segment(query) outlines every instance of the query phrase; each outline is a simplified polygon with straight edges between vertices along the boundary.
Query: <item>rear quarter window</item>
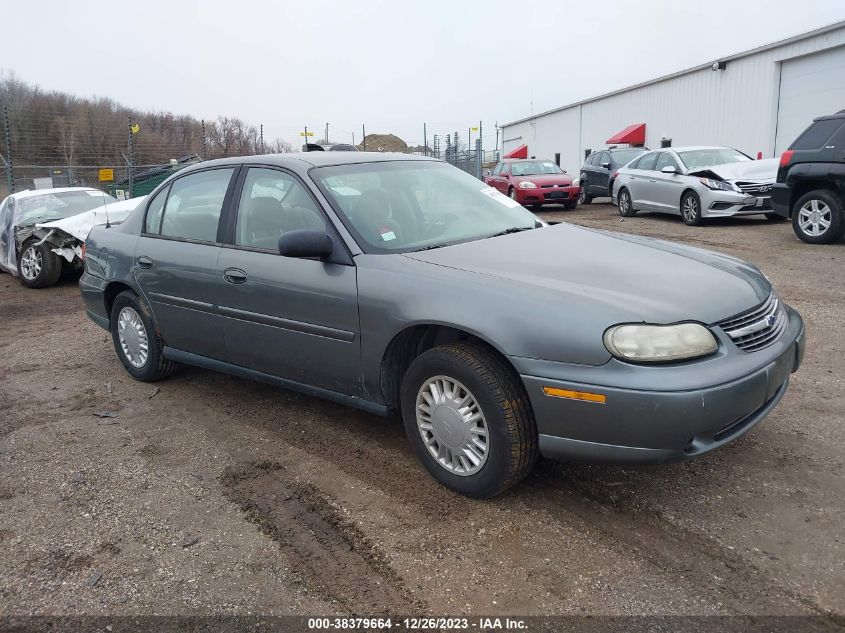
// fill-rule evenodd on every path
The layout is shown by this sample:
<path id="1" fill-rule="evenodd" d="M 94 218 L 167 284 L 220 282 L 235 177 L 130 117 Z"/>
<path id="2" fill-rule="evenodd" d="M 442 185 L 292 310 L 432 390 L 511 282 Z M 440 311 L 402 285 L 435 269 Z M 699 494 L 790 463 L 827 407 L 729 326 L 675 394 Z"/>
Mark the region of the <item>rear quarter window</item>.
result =
<path id="1" fill-rule="evenodd" d="M 809 126 L 794 142 L 789 149 L 798 150 L 813 150 L 822 148 L 844 123 L 843 119 L 828 119 L 826 120 L 816 121 Z"/>

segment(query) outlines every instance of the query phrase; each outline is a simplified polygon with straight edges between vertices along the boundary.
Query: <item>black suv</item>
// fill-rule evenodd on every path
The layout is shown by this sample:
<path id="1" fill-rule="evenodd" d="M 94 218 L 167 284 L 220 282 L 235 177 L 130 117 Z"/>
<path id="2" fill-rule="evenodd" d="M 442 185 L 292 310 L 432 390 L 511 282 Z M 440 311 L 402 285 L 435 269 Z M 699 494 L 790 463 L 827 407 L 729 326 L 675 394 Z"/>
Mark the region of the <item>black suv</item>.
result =
<path id="1" fill-rule="evenodd" d="M 773 187 L 771 199 L 774 212 L 785 218 L 791 218 L 794 231 L 801 240 L 814 244 L 827 244 L 839 240 L 845 233 L 845 137 L 845 109 L 835 114 L 814 119 L 813 123 L 805 130 L 781 156 L 776 183 Z"/>
<path id="2" fill-rule="evenodd" d="M 612 148 L 595 151 L 588 156 L 580 172 L 580 178 L 581 192 L 579 198 L 579 204 L 590 204 L 595 197 L 611 197 L 613 180 L 611 176 L 617 170 L 649 149 L 644 147 L 636 147 L 634 148 Z"/>

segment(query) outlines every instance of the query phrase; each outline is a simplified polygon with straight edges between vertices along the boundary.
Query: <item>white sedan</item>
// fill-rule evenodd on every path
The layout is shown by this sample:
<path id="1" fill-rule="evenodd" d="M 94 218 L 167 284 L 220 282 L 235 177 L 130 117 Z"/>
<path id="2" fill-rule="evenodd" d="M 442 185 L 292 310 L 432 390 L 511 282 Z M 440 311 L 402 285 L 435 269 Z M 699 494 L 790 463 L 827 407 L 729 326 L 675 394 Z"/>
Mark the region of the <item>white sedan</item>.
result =
<path id="1" fill-rule="evenodd" d="M 0 203 L 0 269 L 18 277 L 21 283 L 27 287 L 38 288 L 52 285 L 58 280 L 63 268 L 62 258 L 71 265 L 82 264 L 82 247 L 92 226 L 119 223 L 143 200 L 143 196 L 120 202 L 99 190 L 81 187 L 69 187 L 18 192 L 10 195 Z"/>
<path id="2" fill-rule="evenodd" d="M 679 215 L 687 225 L 699 225 L 704 218 L 762 214 L 770 221 L 781 221 L 780 217 L 772 212 L 771 189 L 777 175 L 778 159 L 755 160 L 735 149 L 724 147 L 680 147 L 647 152 L 618 170 L 613 183 L 613 200 L 622 216 L 631 217 L 639 211 L 661 212 Z"/>

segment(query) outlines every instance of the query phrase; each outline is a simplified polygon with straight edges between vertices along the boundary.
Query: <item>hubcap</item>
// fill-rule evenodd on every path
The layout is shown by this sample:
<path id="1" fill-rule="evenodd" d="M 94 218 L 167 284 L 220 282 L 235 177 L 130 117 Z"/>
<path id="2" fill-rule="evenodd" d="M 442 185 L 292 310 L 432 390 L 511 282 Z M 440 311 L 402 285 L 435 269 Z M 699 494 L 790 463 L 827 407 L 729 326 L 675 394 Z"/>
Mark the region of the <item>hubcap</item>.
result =
<path id="1" fill-rule="evenodd" d="M 24 252 L 21 259 L 21 273 L 27 280 L 31 281 L 38 277 L 42 269 L 42 256 L 38 249 L 33 246 L 29 246 Z"/>
<path id="2" fill-rule="evenodd" d="M 689 222 L 695 220 L 697 212 L 697 204 L 695 200 L 692 196 L 688 196 L 684 201 L 684 206 L 683 210 L 684 216 Z"/>
<path id="3" fill-rule="evenodd" d="M 134 368 L 142 368 L 148 360 L 148 336 L 142 320 L 137 312 L 132 307 L 126 306 L 120 312 L 118 318 L 118 338 L 125 357 Z"/>
<path id="4" fill-rule="evenodd" d="M 416 419 L 419 432 L 428 451 L 441 467 L 456 475 L 465 476 L 476 474 L 484 465 L 489 452 L 489 436 L 485 416 L 473 395 L 460 381 L 441 375 L 430 378 L 420 389 L 416 399 Z"/>
<path id="5" fill-rule="evenodd" d="M 620 196 L 619 203 L 620 209 L 624 212 L 622 213 L 627 213 L 630 205 L 629 198 L 627 192 L 623 192 Z"/>
<path id="6" fill-rule="evenodd" d="M 805 234 L 816 237 L 820 236 L 826 232 L 829 228 L 832 220 L 832 212 L 829 206 L 824 202 L 820 200 L 810 200 L 803 205 L 799 211 L 799 225 L 801 229 Z"/>
<path id="7" fill-rule="evenodd" d="M 515 200 L 516 198 L 516 194 L 514 189 L 511 189 L 509 193 L 510 198 Z"/>

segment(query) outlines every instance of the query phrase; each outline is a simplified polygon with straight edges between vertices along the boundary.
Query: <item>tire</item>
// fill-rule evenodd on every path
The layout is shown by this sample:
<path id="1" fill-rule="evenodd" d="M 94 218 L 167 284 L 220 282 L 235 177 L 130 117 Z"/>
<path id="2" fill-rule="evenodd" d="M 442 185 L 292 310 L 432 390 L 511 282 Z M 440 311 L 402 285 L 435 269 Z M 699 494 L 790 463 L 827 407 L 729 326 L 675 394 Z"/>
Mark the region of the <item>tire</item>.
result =
<path id="1" fill-rule="evenodd" d="M 541 210 L 542 206 L 541 204 L 532 204 L 531 207 L 532 210 L 536 212 Z"/>
<path id="2" fill-rule="evenodd" d="M 401 395 L 401 408 L 406 432 L 416 455 L 433 477 L 451 490 L 473 498 L 489 498 L 501 493 L 519 482 L 531 471 L 538 457 L 538 434 L 532 410 L 523 386 L 518 377 L 508 365 L 491 351 L 479 345 L 459 343 L 435 347 L 418 356 L 411 364 L 403 379 Z M 427 405 L 429 400 L 436 400 L 429 389 L 432 384 L 440 384 L 440 394 L 456 393 L 456 400 L 466 395 L 473 401 L 482 417 L 474 423 L 486 428 L 486 448 L 475 452 L 476 461 L 472 461 L 463 453 L 448 451 L 448 441 L 454 441 L 453 449 L 466 445 L 470 438 L 483 442 L 481 432 L 471 432 L 454 407 L 446 406 L 446 415 L 425 420 L 426 413 L 419 405 Z M 430 450 L 438 453 L 448 465 L 444 465 Z M 452 389 L 448 389 L 445 381 L 451 381 Z M 430 431 L 419 425 L 428 424 Z"/>
<path id="3" fill-rule="evenodd" d="M 508 191 L 508 195 L 511 199 L 516 201 L 517 200 L 515 188 L 511 187 L 510 187 Z"/>
<path id="4" fill-rule="evenodd" d="M 634 217 L 637 212 L 635 208 L 634 210 L 632 197 L 626 187 L 620 189 L 617 199 L 617 203 L 619 212 L 622 217 Z"/>
<path id="5" fill-rule="evenodd" d="M 163 357 L 164 344 L 157 332 L 150 309 L 142 299 L 132 291 L 126 290 L 117 295 L 112 306 L 110 318 L 110 330 L 117 355 L 127 372 L 138 381 L 151 382 L 160 380 L 172 374 L 178 364 Z M 135 355 L 127 354 L 120 339 L 122 329 L 124 329 L 128 349 L 137 348 L 132 341 L 141 342 L 146 338 L 147 355 L 144 359 L 141 354 Z"/>
<path id="6" fill-rule="evenodd" d="M 577 200 L 564 202 L 563 205 L 566 210 L 572 210 L 576 209 L 579 203 L 579 199 L 575 199 Z"/>
<path id="7" fill-rule="evenodd" d="M 779 214 L 773 213 L 764 213 L 765 217 L 768 222 L 773 223 L 777 223 L 786 221 L 789 218 L 785 218 Z"/>
<path id="8" fill-rule="evenodd" d="M 582 173 L 581 182 L 581 187 L 578 199 L 578 204 L 585 205 L 590 204 L 593 200 L 593 196 L 590 196 L 587 192 L 587 187 L 585 181 L 584 175 Z"/>
<path id="9" fill-rule="evenodd" d="M 700 198 L 696 192 L 692 191 L 688 191 L 682 196 L 680 204 L 681 215 L 683 222 L 689 226 L 699 226 L 702 222 Z"/>
<path id="10" fill-rule="evenodd" d="M 845 206 L 841 197 L 832 191 L 820 189 L 808 192 L 798 199 L 792 209 L 792 224 L 794 232 L 802 241 L 812 244 L 829 244 L 837 241 L 842 238 L 845 233 Z"/>
<path id="11" fill-rule="evenodd" d="M 54 285 L 60 277 L 62 272 L 62 263 L 58 255 L 53 252 L 47 243 L 38 244 L 37 240 L 32 239 L 24 243 L 19 254 L 17 263 L 18 277 L 21 284 L 30 288 L 42 288 Z"/>

